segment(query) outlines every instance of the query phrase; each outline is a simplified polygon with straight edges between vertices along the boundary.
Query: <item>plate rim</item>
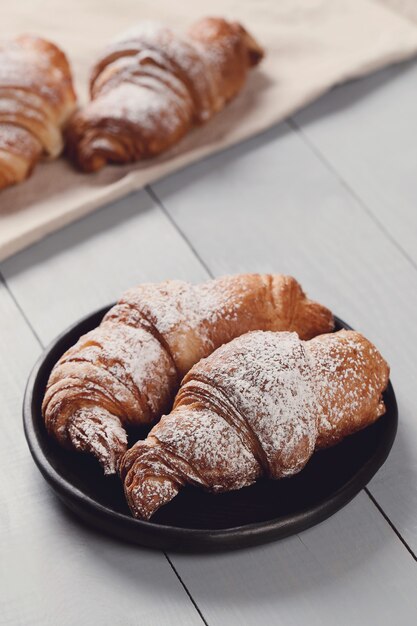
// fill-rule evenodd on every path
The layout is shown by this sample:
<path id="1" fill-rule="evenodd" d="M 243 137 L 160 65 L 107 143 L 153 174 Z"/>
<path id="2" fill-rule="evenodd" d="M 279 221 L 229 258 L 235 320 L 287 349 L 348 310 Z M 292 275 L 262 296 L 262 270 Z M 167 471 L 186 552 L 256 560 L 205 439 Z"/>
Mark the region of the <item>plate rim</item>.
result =
<path id="1" fill-rule="evenodd" d="M 298 533 L 327 519 L 350 502 L 369 482 L 387 459 L 396 437 L 398 422 L 398 409 L 394 390 L 390 380 L 384 394 L 389 400 L 391 423 L 389 433 L 375 451 L 351 478 L 329 496 L 306 508 L 270 520 L 219 529 L 186 528 L 137 519 L 107 507 L 92 498 L 60 474 L 52 465 L 42 449 L 35 427 L 39 420 L 36 408 L 36 392 L 45 369 L 48 369 L 52 355 L 71 333 L 103 316 L 115 304 L 113 303 L 84 316 L 69 326 L 47 345 L 36 361 L 28 377 L 23 398 L 23 423 L 25 437 L 34 462 L 48 484 L 61 501 L 89 525 L 114 537 L 148 547 L 181 552 L 231 549 L 264 543 Z M 334 314 L 335 323 L 346 329 L 353 328 Z"/>

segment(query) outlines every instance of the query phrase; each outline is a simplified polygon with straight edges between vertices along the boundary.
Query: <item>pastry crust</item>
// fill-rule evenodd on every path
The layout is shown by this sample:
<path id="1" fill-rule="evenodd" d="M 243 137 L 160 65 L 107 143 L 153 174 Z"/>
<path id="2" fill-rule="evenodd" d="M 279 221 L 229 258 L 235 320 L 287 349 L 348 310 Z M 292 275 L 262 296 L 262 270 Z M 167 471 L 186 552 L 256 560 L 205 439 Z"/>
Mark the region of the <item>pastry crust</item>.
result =
<path id="1" fill-rule="evenodd" d="M 242 336 L 223 346 L 193 367 L 185 377 L 171 413 L 160 420 L 144 441 L 139 441 L 126 453 L 121 462 L 121 471 L 126 497 L 132 512 L 138 518 L 149 519 L 155 511 L 172 499 L 186 483 L 197 485 L 215 493 L 237 489 L 252 484 L 260 475 L 275 479 L 295 474 L 305 466 L 315 449 L 333 445 L 345 437 L 369 425 L 385 412 L 382 394 L 388 384 L 389 370 L 388 365 L 373 345 L 358 332 L 344 331 L 319 336 L 309 341 L 302 341 L 295 333 L 254 331 Z"/>
<path id="2" fill-rule="evenodd" d="M 333 329 L 333 317 L 328 309 L 308 299 L 294 278 L 280 275 L 244 274 L 224 277 L 195 286 L 181 281 L 168 281 L 158 284 L 144 284 L 127 291 L 105 317 L 99 327 L 89 332 L 64 354 L 52 370 L 43 402 L 43 411 L 47 429 L 61 444 L 90 452 L 97 457 L 107 474 L 114 472 L 126 448 L 125 424 L 141 425 L 152 423 L 169 409 L 183 377 L 193 365 L 223 344 L 251 330 L 294 330 L 305 339 Z"/>
<path id="3" fill-rule="evenodd" d="M 23 35 L 13 40 L 0 41 L 0 189 L 21 181 L 29 176 L 33 168 L 42 155 L 53 158 L 59 155 L 63 148 L 62 128 L 74 110 L 76 99 L 72 84 L 71 74 L 68 62 L 63 52 L 53 44 L 38 37 Z"/>
<path id="4" fill-rule="evenodd" d="M 243 87 L 249 69 L 261 60 L 263 52 L 259 45 L 239 24 L 219 18 L 205 18 L 193 25 L 184 37 L 174 33 L 168 28 L 155 22 L 143 22 L 109 46 L 92 70 L 90 85 L 91 102 L 73 117 L 68 134 L 68 151 L 75 163 L 84 171 L 97 171 L 107 163 L 127 163 L 158 155 L 176 143 L 195 125 L 204 123 L 225 106 Z"/>

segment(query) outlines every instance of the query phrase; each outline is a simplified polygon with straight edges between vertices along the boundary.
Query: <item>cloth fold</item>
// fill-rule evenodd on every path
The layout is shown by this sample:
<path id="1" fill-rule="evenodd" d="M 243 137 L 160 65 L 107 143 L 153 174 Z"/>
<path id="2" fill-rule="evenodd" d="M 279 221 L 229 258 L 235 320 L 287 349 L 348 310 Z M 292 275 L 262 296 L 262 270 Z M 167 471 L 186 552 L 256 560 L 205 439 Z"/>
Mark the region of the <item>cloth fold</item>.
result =
<path id="1" fill-rule="evenodd" d="M 417 11 L 414 0 L 213 0 L 208 4 L 200 0 L 140 0 L 72 0 L 57 6 L 55 0 L 20 0 L 16 4 L 2 3 L 0 13 L 3 37 L 26 32 L 36 33 L 58 43 L 68 55 L 71 62 L 81 105 L 86 100 L 89 68 L 97 54 L 108 41 L 140 19 L 158 19 L 181 31 L 198 18 L 210 14 L 238 20 L 255 36 L 266 50 L 266 59 L 252 73 L 244 90 L 229 106 L 206 125 L 193 131 L 176 148 L 156 159 L 129 166 L 109 166 L 97 174 L 89 175 L 78 173 L 63 157 L 53 162 L 40 164 L 28 181 L 0 193 L 0 261 L 51 232 L 99 207 L 205 156 L 232 145 L 270 127 L 318 97 L 334 85 L 417 55 Z"/>

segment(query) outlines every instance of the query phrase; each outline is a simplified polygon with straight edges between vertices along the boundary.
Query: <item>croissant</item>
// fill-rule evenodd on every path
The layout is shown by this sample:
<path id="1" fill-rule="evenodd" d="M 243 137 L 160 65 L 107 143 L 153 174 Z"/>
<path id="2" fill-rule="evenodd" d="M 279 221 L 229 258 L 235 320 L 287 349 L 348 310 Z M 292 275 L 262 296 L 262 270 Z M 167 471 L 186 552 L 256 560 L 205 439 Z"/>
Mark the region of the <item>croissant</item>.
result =
<path id="1" fill-rule="evenodd" d="M 150 432 L 146 440 L 137 442 L 123 457 L 120 468 L 127 499 L 132 512 L 138 518 L 149 519 L 155 511 L 172 499 L 186 483 L 197 485 L 215 493 L 238 489 L 251 484 L 262 476 L 276 479 L 297 473 L 305 466 L 315 449 L 329 446 L 372 423 L 386 411 L 381 394 L 388 384 L 389 367 L 373 345 L 358 332 L 344 331 L 319 336 L 304 342 L 294 333 L 254 331 L 242 336 L 223 346 L 193 367 L 185 378 L 176 399 L 172 413 L 164 417 Z"/>
<path id="2" fill-rule="evenodd" d="M 107 313 L 99 326 L 85 335 L 62 356 L 51 372 L 43 402 L 43 413 L 47 429 L 62 445 L 88 452 L 97 458 L 107 473 L 114 473 L 127 444 L 125 426 L 150 424 L 169 409 L 183 377 L 196 362 L 210 354 L 221 345 L 252 329 L 293 330 L 306 339 L 333 328 L 333 317 L 326 308 L 307 299 L 296 279 L 280 275 L 245 274 L 224 277 L 195 286 L 181 281 L 169 281 L 159 284 L 143 284 L 126 292 L 115 306 Z"/>
<path id="3" fill-rule="evenodd" d="M 59 155 L 63 148 L 62 127 L 74 110 L 76 99 L 72 84 L 71 74 L 68 62 L 64 54 L 57 46 L 41 38 L 25 35 L 12 40 L 0 42 L 0 189 L 21 181 L 28 177 L 35 165 L 43 154 L 53 158 Z"/>
<path id="4" fill-rule="evenodd" d="M 92 70 L 90 85 L 91 102 L 73 117 L 68 134 L 68 153 L 79 167 L 86 172 L 97 171 L 107 163 L 128 163 L 160 154 L 179 141 L 193 126 L 204 123 L 224 107 L 243 87 L 249 68 L 255 66 L 263 56 L 262 49 L 240 24 L 217 18 L 205 18 L 193 25 L 185 38 L 181 37 L 163 25 L 152 22 L 144 22 L 107 48 Z"/>

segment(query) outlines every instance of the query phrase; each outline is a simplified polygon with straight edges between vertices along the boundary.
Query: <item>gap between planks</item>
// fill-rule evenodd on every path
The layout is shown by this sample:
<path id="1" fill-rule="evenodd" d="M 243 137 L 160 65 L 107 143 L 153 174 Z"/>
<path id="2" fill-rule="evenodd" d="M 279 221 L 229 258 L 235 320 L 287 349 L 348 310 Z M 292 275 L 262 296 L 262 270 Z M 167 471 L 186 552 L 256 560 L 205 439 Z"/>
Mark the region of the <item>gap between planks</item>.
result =
<path id="1" fill-rule="evenodd" d="M 396 239 L 395 240 L 366 204 L 344 179 L 340 173 L 336 170 L 321 152 L 305 135 L 302 130 L 292 118 L 288 118 L 286 121 L 291 131 L 297 133 L 305 144 L 308 149 L 312 151 L 333 177 L 335 177 L 347 192 L 381 232 L 383 236 L 389 240 L 416 271 L 417 266 L 414 262 L 404 250 Z M 214 276 L 209 267 L 165 206 L 163 202 L 150 184 L 144 188 L 155 203 L 156 203 L 198 260 L 207 272 L 210 277 Z M 417 556 L 373 495 L 366 486 L 364 490 L 368 497 L 391 528 L 413 559 L 417 562 Z"/>
<path id="2" fill-rule="evenodd" d="M 328 172 L 334 176 L 345 190 L 354 200 L 373 222 L 384 236 L 388 239 L 410 265 L 417 271 L 417 264 L 402 246 L 398 240 L 393 236 L 368 205 L 358 194 L 333 164 L 328 160 L 324 154 L 304 132 L 301 126 L 296 122 L 294 118 L 289 118 L 287 121 L 288 126 L 300 137 L 303 142 L 314 154 L 320 161 L 328 171 Z"/>
<path id="3" fill-rule="evenodd" d="M 298 133 L 304 142 L 308 147 L 320 160 L 332 175 L 336 177 L 346 190 L 354 199 L 362 209 L 369 216 L 385 237 L 391 241 L 406 259 L 416 270 L 417 266 L 413 261 L 379 221 L 370 209 L 331 164 L 321 152 L 305 135 L 302 130 L 295 121 L 290 118 L 287 122 L 292 131 Z M 204 269 L 209 277 L 213 277 L 213 274 L 209 267 L 197 251 L 191 242 L 168 211 L 152 186 L 146 186 L 145 190 L 151 198 L 160 209 Z M 44 349 L 44 346 L 21 305 L 14 295 L 7 282 L 0 271 L 0 282 L 2 282 L 16 306 L 22 317 L 33 334 L 42 349 Z M 416 556 L 389 518 L 385 512 L 366 487 L 365 491 L 372 502 L 412 557 L 416 560 Z M 163 551 L 164 556 L 175 574 L 198 614 L 203 623 L 207 626 L 209 625 L 184 582 L 176 569 L 167 553 Z"/>
<path id="4" fill-rule="evenodd" d="M 3 284 L 5 288 L 20 314 L 24 322 L 28 327 L 42 350 L 44 350 L 45 346 L 37 333 L 19 302 L 14 295 L 3 275 L 0 268 L 0 284 Z M 184 582 L 165 551 L 161 551 L 184 590 L 196 611 L 200 619 L 201 619 L 205 626 L 209 626 L 203 615 L 201 610 L 198 606 Z"/>
<path id="5" fill-rule="evenodd" d="M 400 253 L 407 262 L 411 265 L 414 270 L 417 270 L 417 265 L 412 257 L 404 249 L 401 244 L 387 229 L 364 200 L 358 194 L 352 187 L 337 168 L 327 159 L 325 155 L 307 135 L 303 131 L 302 127 L 296 122 L 294 118 L 288 118 L 287 122 L 292 131 L 297 133 L 306 146 L 311 150 L 324 166 L 338 181 L 345 190 L 368 216 L 386 239 L 388 239 Z M 414 560 L 417 562 L 417 555 L 408 544 L 402 536 L 389 517 L 367 487 L 363 489 L 382 515 L 403 544 Z"/>
<path id="6" fill-rule="evenodd" d="M 153 201 L 160 209 L 181 238 L 186 244 L 204 269 L 210 278 L 214 278 L 214 276 L 208 265 L 205 262 L 191 242 L 175 221 L 167 210 L 163 203 L 150 185 L 146 185 L 144 189 L 148 194 Z"/>

